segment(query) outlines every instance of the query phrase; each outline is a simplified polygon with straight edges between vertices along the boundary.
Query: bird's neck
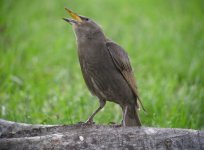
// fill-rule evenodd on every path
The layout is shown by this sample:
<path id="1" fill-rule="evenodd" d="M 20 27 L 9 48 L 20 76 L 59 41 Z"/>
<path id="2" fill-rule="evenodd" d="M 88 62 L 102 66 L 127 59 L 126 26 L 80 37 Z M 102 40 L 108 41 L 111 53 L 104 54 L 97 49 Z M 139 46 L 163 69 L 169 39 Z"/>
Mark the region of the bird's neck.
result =
<path id="1" fill-rule="evenodd" d="M 96 42 L 94 43 L 98 42 L 102 42 L 105 41 L 106 38 L 104 34 L 101 30 L 98 30 L 91 33 L 87 34 L 76 34 L 77 41 L 78 45 L 80 43 L 89 43 Z"/>

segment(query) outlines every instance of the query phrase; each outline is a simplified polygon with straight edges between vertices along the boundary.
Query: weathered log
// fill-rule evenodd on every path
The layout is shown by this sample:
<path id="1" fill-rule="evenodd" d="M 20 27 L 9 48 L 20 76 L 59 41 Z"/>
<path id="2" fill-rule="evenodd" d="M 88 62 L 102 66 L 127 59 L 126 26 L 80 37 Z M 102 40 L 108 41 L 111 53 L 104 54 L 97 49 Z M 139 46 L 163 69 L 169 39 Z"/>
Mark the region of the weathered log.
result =
<path id="1" fill-rule="evenodd" d="M 146 149 L 156 149 L 154 150 L 163 149 L 181 149 L 204 150 L 204 131 L 185 129 L 156 128 L 146 127 L 117 127 L 110 125 L 95 125 L 85 126 L 80 124 L 72 125 L 34 125 L 12 122 L 0 119 L 0 149 L 17 149 L 21 150 L 26 149 L 26 150 L 33 149 L 85 149 Z"/>

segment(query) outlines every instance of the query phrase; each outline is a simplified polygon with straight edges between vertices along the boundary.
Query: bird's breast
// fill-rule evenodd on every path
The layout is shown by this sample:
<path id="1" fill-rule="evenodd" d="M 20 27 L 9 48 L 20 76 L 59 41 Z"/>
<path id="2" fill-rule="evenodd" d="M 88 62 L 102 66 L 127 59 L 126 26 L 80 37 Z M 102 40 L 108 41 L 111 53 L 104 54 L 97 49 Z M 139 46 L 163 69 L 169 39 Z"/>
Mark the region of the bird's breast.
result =
<path id="1" fill-rule="evenodd" d="M 81 55 L 88 57 L 95 57 L 106 54 L 107 53 L 106 46 L 104 42 L 98 42 L 97 40 L 97 42 L 90 40 L 89 40 L 82 42 L 78 42 L 78 51 L 80 54 Z"/>
<path id="2" fill-rule="evenodd" d="M 108 87 L 112 80 L 110 74 L 112 74 L 113 71 L 117 71 L 116 70 L 112 61 L 112 59 L 109 54 L 105 44 L 101 43 L 85 43 L 87 44 L 82 44 L 78 45 L 78 54 L 81 68 L 84 79 L 89 89 L 93 94 L 104 98 L 107 95 L 102 92 L 105 91 L 110 87 Z"/>
<path id="3" fill-rule="evenodd" d="M 105 43 L 101 42 L 85 42 L 87 43 L 82 43 L 78 44 L 78 54 L 80 62 L 81 66 L 82 65 L 81 63 L 86 66 L 86 70 L 90 70 L 94 71 L 94 70 L 98 72 L 99 71 L 104 71 L 106 70 L 103 70 L 107 68 L 107 64 L 110 68 L 111 66 L 113 67 L 112 61 L 107 49 Z"/>

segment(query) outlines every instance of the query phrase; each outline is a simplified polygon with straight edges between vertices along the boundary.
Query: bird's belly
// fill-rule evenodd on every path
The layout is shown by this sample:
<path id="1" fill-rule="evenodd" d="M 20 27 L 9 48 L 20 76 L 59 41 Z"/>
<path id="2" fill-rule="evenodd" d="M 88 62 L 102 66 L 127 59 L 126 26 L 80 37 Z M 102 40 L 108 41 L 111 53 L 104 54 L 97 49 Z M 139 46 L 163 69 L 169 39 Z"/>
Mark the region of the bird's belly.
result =
<path id="1" fill-rule="evenodd" d="M 86 83 L 88 87 L 92 94 L 93 94 L 100 98 L 112 101 L 116 103 L 125 103 L 130 100 L 134 100 L 134 96 L 129 86 L 123 77 L 118 70 L 117 70 L 112 62 L 112 60 L 109 62 L 107 58 L 106 61 L 101 64 L 101 62 L 96 62 L 93 64 L 91 64 L 83 63 L 84 66 L 82 68 L 83 75 Z"/>
<path id="2" fill-rule="evenodd" d="M 100 98 L 112 101 L 116 103 L 125 103 L 129 101 L 134 101 L 134 95 L 131 89 L 126 81 L 122 75 L 119 71 L 115 66 L 113 61 L 106 47 L 101 46 L 102 48 L 96 50 L 92 49 L 80 49 L 79 55 L 79 59 L 82 72 L 86 85 L 93 95 L 95 95 Z"/>

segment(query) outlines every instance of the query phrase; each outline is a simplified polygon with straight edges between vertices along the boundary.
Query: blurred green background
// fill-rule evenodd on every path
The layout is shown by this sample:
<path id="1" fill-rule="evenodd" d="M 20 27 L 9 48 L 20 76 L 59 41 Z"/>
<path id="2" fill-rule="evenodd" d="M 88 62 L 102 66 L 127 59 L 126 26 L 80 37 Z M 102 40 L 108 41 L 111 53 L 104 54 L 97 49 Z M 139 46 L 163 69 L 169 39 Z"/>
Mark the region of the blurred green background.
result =
<path id="1" fill-rule="evenodd" d="M 86 87 L 82 77 L 76 51 L 76 41 L 71 26 L 61 19 L 68 16 L 63 7 L 67 7 L 78 13 L 93 19 L 102 26 L 106 35 L 124 47 L 128 53 L 136 76 L 141 98 L 148 114 L 140 111 L 141 120 L 145 126 L 189 128 L 200 129 L 204 129 L 204 16 L 204 1 L 200 0 L 158 0 L 154 1 L 146 0 L 131 0 L 127 1 L 121 0 L 64 0 L 58 1 L 42 0 L 35 0 L 31 1 L 23 0 L 0 0 L 0 118 L 21 122 L 31 123 L 54 124 L 70 124 L 86 120 L 89 116 L 99 105 L 97 98 L 92 96 Z M 108 102 L 106 106 L 101 112 L 96 115 L 95 120 L 97 124 L 107 124 L 110 122 L 120 123 L 122 117 L 120 108 L 115 104 Z"/>

